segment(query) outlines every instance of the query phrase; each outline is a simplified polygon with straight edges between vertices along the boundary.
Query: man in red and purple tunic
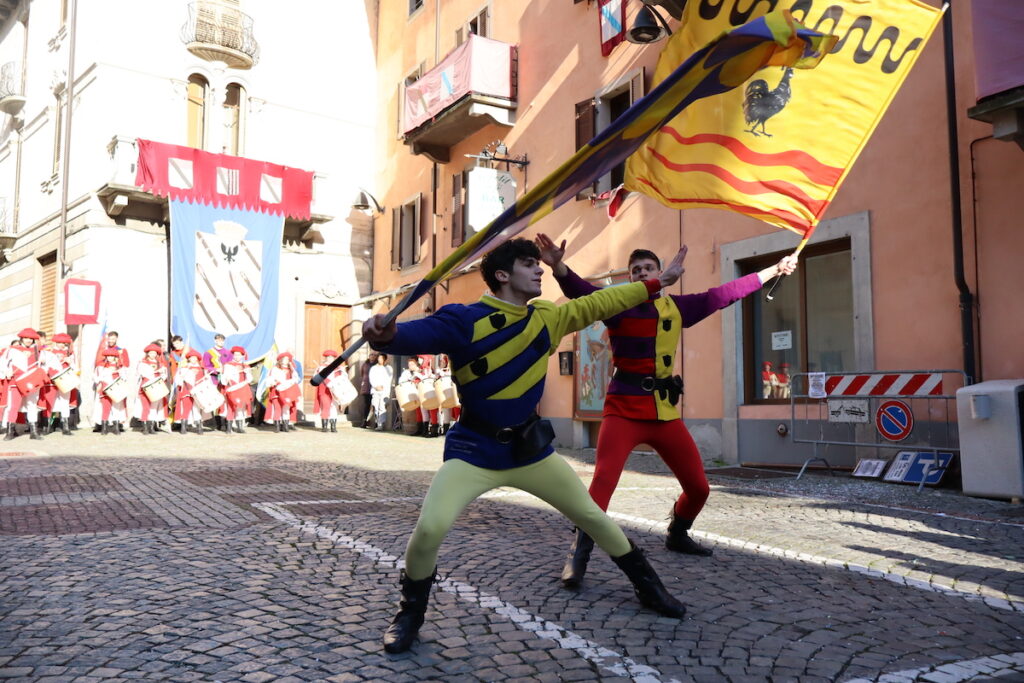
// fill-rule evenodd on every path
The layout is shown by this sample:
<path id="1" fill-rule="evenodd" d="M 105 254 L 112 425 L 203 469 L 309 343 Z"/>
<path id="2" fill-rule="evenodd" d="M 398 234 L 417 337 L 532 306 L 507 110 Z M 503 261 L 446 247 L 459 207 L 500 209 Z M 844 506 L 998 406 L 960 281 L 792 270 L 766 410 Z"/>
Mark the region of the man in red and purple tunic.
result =
<path id="1" fill-rule="evenodd" d="M 796 256 L 786 256 L 775 265 L 699 294 L 661 296 L 659 292 L 643 303 L 604 321 L 609 331 L 615 371 L 608 387 L 598 439 L 595 470 L 589 491 L 592 499 L 606 511 L 631 450 L 641 443 L 649 444 L 671 469 L 683 489 L 673 508 L 665 546 L 671 551 L 707 556 L 712 552 L 693 541 L 687 533 L 710 493 L 699 451 L 681 419 L 677 405 L 682 392 L 682 377 L 672 375 L 682 327 L 692 326 L 717 311 L 754 292 L 775 275 L 792 273 L 796 266 Z M 573 299 L 600 289 L 580 277 L 563 263 L 565 241 L 559 247 L 545 235 L 537 236 L 543 262 L 550 266 L 564 294 Z M 594 542 L 578 529 L 561 578 L 567 589 L 580 587 Z M 631 283 L 661 276 L 661 262 L 653 252 L 639 248 L 631 253 L 628 264 Z"/>

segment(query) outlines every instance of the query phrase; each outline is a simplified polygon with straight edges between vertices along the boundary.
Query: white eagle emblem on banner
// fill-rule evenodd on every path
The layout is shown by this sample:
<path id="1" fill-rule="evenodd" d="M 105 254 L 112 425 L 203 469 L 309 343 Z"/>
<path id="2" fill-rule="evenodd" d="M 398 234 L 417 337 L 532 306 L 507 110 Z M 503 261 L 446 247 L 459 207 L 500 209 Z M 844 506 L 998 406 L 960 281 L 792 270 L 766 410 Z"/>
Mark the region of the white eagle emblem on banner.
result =
<path id="1" fill-rule="evenodd" d="M 194 318 L 202 327 L 228 335 L 246 333 L 256 329 L 259 318 L 262 278 L 262 242 L 243 239 L 248 231 L 246 227 L 234 221 L 220 220 L 214 222 L 214 233 L 195 232 L 195 253 L 196 257 Z"/>

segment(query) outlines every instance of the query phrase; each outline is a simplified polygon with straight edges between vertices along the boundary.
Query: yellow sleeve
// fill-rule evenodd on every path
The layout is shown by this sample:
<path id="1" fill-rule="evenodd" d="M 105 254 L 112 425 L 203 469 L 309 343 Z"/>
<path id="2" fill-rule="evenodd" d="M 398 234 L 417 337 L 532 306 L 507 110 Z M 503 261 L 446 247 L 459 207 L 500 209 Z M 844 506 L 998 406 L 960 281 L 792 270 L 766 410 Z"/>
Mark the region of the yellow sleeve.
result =
<path id="1" fill-rule="evenodd" d="M 647 284 L 642 281 L 625 285 L 605 288 L 557 306 L 552 303 L 554 317 L 551 336 L 553 345 L 557 345 L 560 339 L 567 334 L 580 330 L 597 321 L 607 319 L 644 302 L 651 296 Z"/>

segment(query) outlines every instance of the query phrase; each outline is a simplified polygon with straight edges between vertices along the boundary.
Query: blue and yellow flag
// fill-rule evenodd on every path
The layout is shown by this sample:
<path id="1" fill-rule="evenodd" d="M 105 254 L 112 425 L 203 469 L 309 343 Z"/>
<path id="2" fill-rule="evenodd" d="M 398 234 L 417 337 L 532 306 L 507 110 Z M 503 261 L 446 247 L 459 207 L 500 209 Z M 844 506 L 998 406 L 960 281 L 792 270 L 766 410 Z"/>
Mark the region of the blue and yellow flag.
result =
<path id="1" fill-rule="evenodd" d="M 391 320 L 462 265 L 482 255 L 553 211 L 635 152 L 647 138 L 696 101 L 726 92 L 741 85 L 759 70 L 768 65 L 806 69 L 814 67 L 835 44 L 835 38 L 807 28 L 796 22 L 788 12 L 773 12 L 746 24 L 721 33 L 697 49 L 648 94 L 637 102 L 568 160 L 482 230 L 472 236 L 438 265 L 392 309 L 388 316 Z"/>
<path id="2" fill-rule="evenodd" d="M 625 189 L 641 192 L 672 208 L 717 208 L 742 213 L 807 237 L 820 220 L 941 17 L 941 11 L 916 0 L 831 0 L 827 2 L 785 1 L 804 24 L 832 32 L 838 38 L 821 68 L 797 72 L 786 65 L 752 74 L 743 85 L 719 97 L 695 103 L 663 126 L 626 163 Z M 655 81 L 674 78 L 676 68 L 692 51 L 715 36 L 777 4 L 741 0 L 691 0 L 686 4 L 681 27 L 664 49 L 655 72 Z"/>

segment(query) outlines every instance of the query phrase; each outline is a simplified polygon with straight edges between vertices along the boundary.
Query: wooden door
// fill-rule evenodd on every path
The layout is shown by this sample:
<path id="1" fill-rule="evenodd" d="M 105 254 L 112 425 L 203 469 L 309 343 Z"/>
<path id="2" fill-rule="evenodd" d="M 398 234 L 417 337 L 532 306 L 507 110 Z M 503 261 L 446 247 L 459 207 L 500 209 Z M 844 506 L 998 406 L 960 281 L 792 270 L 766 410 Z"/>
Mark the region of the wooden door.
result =
<path id="1" fill-rule="evenodd" d="M 347 306 L 306 302 L 305 307 L 305 345 L 302 359 L 303 367 L 303 396 L 305 403 L 305 410 L 307 414 L 311 411 L 316 390 L 309 383 L 322 358 L 322 354 L 325 349 L 332 349 L 340 354 L 351 340 L 351 309 Z"/>

